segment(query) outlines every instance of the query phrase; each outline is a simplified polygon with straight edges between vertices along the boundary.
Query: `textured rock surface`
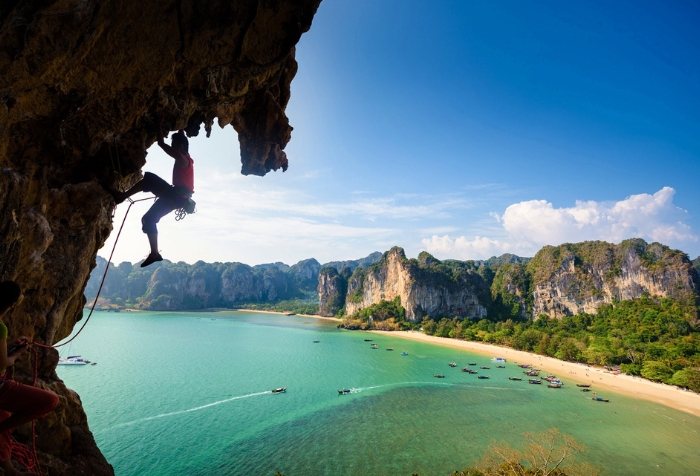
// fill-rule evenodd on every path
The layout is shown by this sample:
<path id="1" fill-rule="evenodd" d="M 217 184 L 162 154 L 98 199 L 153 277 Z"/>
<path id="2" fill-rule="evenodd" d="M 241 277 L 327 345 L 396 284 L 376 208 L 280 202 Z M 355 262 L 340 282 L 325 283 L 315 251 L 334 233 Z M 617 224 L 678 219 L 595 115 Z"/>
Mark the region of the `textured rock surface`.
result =
<path id="1" fill-rule="evenodd" d="M 645 294 L 682 300 L 697 300 L 700 295 L 700 277 L 697 270 L 685 254 L 658 243 L 648 244 L 640 239 L 630 239 L 618 245 L 594 241 L 543 247 L 532 260 L 508 255 L 480 262 L 440 261 L 423 252 L 416 260 L 407 260 L 401 248 L 392 248 L 380 262 L 364 270 L 356 271 L 349 280 L 345 303 L 347 316 L 383 300 L 389 301 L 400 295 L 408 320 L 418 321 L 425 315 L 436 316 L 480 318 L 487 315 L 497 320 L 535 318 L 542 314 L 555 318 L 582 313 L 594 313 L 599 306 L 612 302 L 638 298 Z M 319 286 L 320 301 L 333 302 L 337 288 L 330 273 Z M 490 283 L 490 293 L 484 291 Z"/>
<path id="2" fill-rule="evenodd" d="M 485 303 L 488 299 L 488 287 L 482 277 L 474 272 L 468 271 L 453 279 L 439 271 L 433 271 L 430 267 L 430 261 L 439 262 L 427 254 L 422 266 L 418 260 L 407 260 L 402 248 L 394 247 L 377 263 L 354 273 L 349 281 L 346 299 L 346 314 L 351 315 L 382 300 L 390 301 L 399 296 L 406 311 L 406 320 L 419 321 L 426 315 L 433 317 L 440 315 L 454 317 L 483 318 L 488 314 Z"/>
<path id="3" fill-rule="evenodd" d="M 68 335 L 82 315 L 83 291 L 97 253 L 112 229 L 111 216 L 114 204 L 99 184 L 126 187 L 139 179 L 147 148 L 154 142 L 159 120 L 168 131 L 184 128 L 190 136 L 197 135 L 203 124 L 208 134 L 215 119 L 222 126 L 231 124 L 239 134 L 243 174 L 261 175 L 288 166 L 284 148 L 292 134 L 284 110 L 290 97 L 290 83 L 295 74 L 294 48 L 302 33 L 308 29 L 320 0 L 236 0 L 136 2 L 132 0 L 61 0 L 27 1 L 7 0 L 0 4 L 0 279 L 16 279 L 25 289 L 26 300 L 5 319 L 12 335 L 25 334 L 40 342 L 53 343 Z M 114 473 L 95 445 L 78 397 L 64 386 L 55 373 L 56 351 L 40 352 L 39 385 L 55 390 L 63 398 L 55 413 L 38 423 L 38 453 L 52 475 L 109 474 Z M 30 362 L 17 364 L 17 380 L 27 380 L 31 372 Z M 25 428 L 17 432 L 26 438 Z"/>
<path id="4" fill-rule="evenodd" d="M 532 316 L 536 317 L 542 314 L 557 318 L 580 313 L 593 313 L 602 304 L 641 297 L 643 293 L 661 297 L 669 297 L 682 300 L 696 297 L 700 288 L 698 274 L 685 254 L 657 243 L 648 244 L 641 239 L 625 240 L 619 246 L 603 242 L 588 242 L 543 248 L 527 266 L 533 277 L 533 301 Z"/>
<path id="5" fill-rule="evenodd" d="M 319 315 L 327 317 L 334 317 L 345 304 L 345 297 L 347 290 L 348 280 L 351 274 L 349 267 L 344 267 L 340 273 L 332 266 L 325 266 L 320 271 L 318 275 L 318 285 L 317 290 L 319 297 Z"/>
<path id="6" fill-rule="evenodd" d="M 167 260 L 145 268 L 126 262 L 111 267 L 99 298 L 98 306 L 112 306 L 154 310 L 179 310 L 237 306 L 250 303 L 274 303 L 280 300 L 299 299 L 313 302 L 317 297 L 318 272 L 321 266 L 313 257 L 291 266 L 281 263 L 274 263 L 252 266 L 239 263 L 207 263 L 200 261 L 192 265 L 183 262 L 173 263 Z M 98 256 L 96 269 L 92 272 L 85 290 L 85 295 L 90 303 L 96 296 L 107 261 Z"/>

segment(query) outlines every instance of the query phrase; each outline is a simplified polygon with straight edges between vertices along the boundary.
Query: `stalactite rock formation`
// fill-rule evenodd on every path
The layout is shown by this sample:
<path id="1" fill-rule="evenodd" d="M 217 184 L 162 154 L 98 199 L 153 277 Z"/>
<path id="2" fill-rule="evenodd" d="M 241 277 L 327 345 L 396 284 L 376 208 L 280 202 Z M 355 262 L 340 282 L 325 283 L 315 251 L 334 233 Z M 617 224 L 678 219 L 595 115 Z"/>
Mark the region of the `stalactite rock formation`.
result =
<path id="1" fill-rule="evenodd" d="M 310 25 L 321 0 L 169 0 L 150 2 L 127 0 L 7 0 L 0 3 L 0 265 L 0 279 L 15 279 L 25 290 L 25 301 L 4 318 L 12 335 L 26 335 L 38 342 L 52 344 L 68 336 L 82 316 L 83 291 L 98 252 L 111 232 L 114 203 L 103 186 L 126 188 L 140 179 L 148 147 L 155 141 L 159 123 L 166 132 L 184 128 L 189 136 L 198 136 L 202 125 L 209 135 L 215 119 L 222 128 L 230 124 L 238 133 L 243 174 L 264 175 L 271 171 L 287 169 L 288 162 L 284 149 L 293 131 L 284 112 L 290 97 L 290 84 L 296 72 L 295 45 Z M 58 409 L 36 425 L 39 458 L 52 475 L 113 475 L 113 469 L 99 451 L 90 432 L 79 397 L 62 383 L 55 372 L 58 355 L 54 349 L 39 350 L 38 385 L 53 390 L 62 397 Z M 16 367 L 16 380 L 31 381 L 34 363 L 27 356 Z M 29 440 L 27 426 L 17 430 L 19 440 Z"/>

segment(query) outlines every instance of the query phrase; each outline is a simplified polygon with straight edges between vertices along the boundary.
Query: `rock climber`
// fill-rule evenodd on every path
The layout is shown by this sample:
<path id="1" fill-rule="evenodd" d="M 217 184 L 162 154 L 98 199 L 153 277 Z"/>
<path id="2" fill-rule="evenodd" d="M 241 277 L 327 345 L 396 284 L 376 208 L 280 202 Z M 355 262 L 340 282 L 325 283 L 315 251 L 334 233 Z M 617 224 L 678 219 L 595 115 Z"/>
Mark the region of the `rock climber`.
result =
<path id="1" fill-rule="evenodd" d="M 142 231 L 147 234 L 150 246 L 150 252 L 147 258 L 141 263 L 141 268 L 163 259 L 158 250 L 158 234 L 156 225 L 161 218 L 173 211 L 183 208 L 187 208 L 194 190 L 194 161 L 189 154 L 189 143 L 184 131 L 180 130 L 172 135 L 170 146 L 165 143 L 161 124 L 158 128 L 158 144 L 164 152 L 174 159 L 172 185 L 153 173 L 145 172 L 142 180 L 137 183 L 130 189 L 124 192 L 108 189 L 117 204 L 121 203 L 129 197 L 139 192 L 151 192 L 158 198 L 142 219 Z"/>
<path id="2" fill-rule="evenodd" d="M 26 350 L 31 341 L 25 335 L 8 340 L 8 330 L 5 324 L 0 320 L 0 466 L 6 476 L 23 475 L 33 475 L 38 473 L 20 473 L 14 467 L 11 461 L 12 452 L 11 448 L 12 442 L 10 434 L 14 428 L 38 418 L 44 417 L 58 405 L 60 399 L 55 393 L 31 386 L 18 383 L 13 380 L 6 379 L 7 370 Z M 0 318 L 4 316 L 7 312 L 22 301 L 23 297 L 20 286 L 12 281 L 0 282 Z"/>

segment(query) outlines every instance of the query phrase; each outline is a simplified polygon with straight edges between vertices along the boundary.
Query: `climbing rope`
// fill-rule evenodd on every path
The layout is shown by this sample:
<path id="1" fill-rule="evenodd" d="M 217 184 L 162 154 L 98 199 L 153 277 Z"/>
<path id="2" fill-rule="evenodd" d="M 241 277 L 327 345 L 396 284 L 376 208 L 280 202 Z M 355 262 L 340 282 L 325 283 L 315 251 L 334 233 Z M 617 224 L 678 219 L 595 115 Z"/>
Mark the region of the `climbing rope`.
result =
<path id="1" fill-rule="evenodd" d="M 80 334 L 87 324 L 94 311 L 98 299 L 104 284 L 110 264 L 130 209 L 134 203 L 153 199 L 153 197 L 136 200 L 126 198 L 130 203 L 125 214 L 117 235 L 104 272 L 102 278 L 101 282 L 89 313 L 85 321 L 77 333 L 67 341 L 57 345 L 48 345 L 36 342 L 31 342 L 30 348 L 34 354 L 34 373 L 32 386 L 37 386 L 39 357 L 36 347 L 49 348 L 58 348 L 70 343 Z M 38 473 L 43 476 L 36 452 L 36 444 L 35 420 L 32 421 L 32 451 L 26 446 L 12 439 L 12 454 L 16 461 L 30 471 L 38 470 Z"/>
<path id="2" fill-rule="evenodd" d="M 80 334 L 87 324 L 92 315 L 104 284 L 109 267 L 127 217 L 130 210 L 133 204 L 139 202 L 153 199 L 153 197 L 143 198 L 145 199 L 134 200 L 127 198 L 130 203 L 125 214 L 117 235 L 104 272 L 102 278 L 97 294 L 93 302 L 87 318 L 77 333 L 71 338 L 61 344 L 55 345 L 48 345 L 32 342 L 34 344 L 40 347 L 49 348 L 56 348 L 61 347 L 71 342 Z"/>

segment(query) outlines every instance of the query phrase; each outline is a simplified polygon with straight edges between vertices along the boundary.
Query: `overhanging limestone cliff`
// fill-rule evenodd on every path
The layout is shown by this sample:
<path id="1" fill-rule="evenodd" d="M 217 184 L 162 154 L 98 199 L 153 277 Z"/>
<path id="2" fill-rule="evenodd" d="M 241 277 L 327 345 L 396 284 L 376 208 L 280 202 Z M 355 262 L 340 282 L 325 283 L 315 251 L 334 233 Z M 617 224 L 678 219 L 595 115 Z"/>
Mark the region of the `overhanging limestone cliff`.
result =
<path id="1" fill-rule="evenodd" d="M 198 134 L 202 125 L 209 134 L 214 123 L 233 126 L 239 135 L 243 174 L 262 175 L 289 166 L 284 150 L 293 130 L 284 112 L 290 97 L 290 84 L 298 68 L 293 53 L 301 34 L 309 29 L 320 0 L 167 0 L 158 2 L 79 0 L 7 1 L 0 3 L 0 245 L 0 279 L 16 279 L 25 289 L 25 302 L 5 319 L 12 335 L 25 334 L 40 342 L 53 343 L 68 335 L 82 315 L 83 291 L 97 252 L 111 232 L 113 203 L 100 184 L 123 188 L 138 180 L 148 147 L 154 142 L 159 121 L 168 131 L 184 128 L 191 137 Z M 55 373 L 56 351 L 40 352 L 39 384 L 63 396 L 56 413 L 38 423 L 38 442 L 41 459 L 54 475 L 114 473 L 93 442 L 79 398 L 64 386 Z M 18 380 L 29 379 L 31 364 L 26 360 L 16 368 Z M 29 436 L 20 429 L 20 438 Z"/>

